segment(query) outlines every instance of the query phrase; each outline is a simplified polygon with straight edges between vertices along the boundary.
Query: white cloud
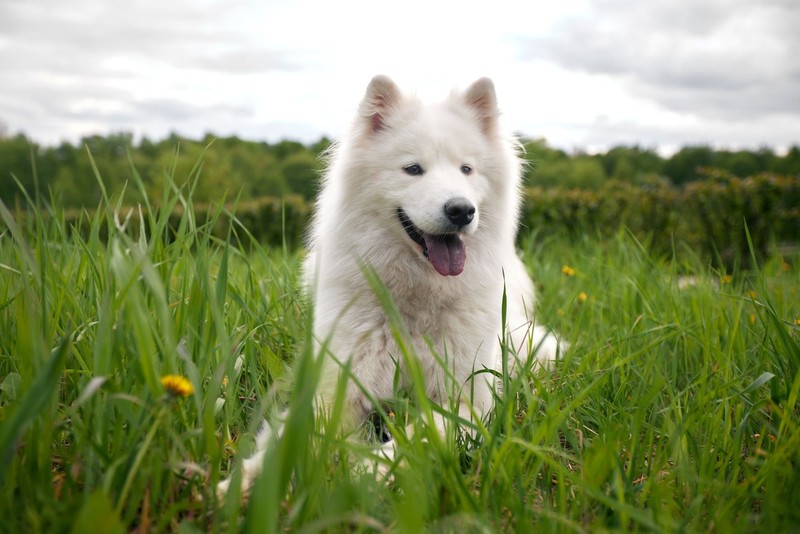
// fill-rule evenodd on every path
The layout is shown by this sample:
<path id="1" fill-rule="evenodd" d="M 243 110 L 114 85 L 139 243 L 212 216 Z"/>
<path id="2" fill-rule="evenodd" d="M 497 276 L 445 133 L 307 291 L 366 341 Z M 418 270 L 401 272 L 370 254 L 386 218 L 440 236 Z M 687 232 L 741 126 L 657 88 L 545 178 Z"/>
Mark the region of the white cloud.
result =
<path id="1" fill-rule="evenodd" d="M 404 87 L 417 88 L 422 97 L 438 97 L 483 75 L 494 77 L 508 126 L 529 136 L 544 136 L 563 147 L 603 148 L 622 142 L 665 147 L 700 141 L 736 146 L 800 144 L 800 45 L 795 28 L 800 26 L 797 2 L 728 0 L 625 2 L 618 0 L 583 0 L 554 3 L 421 1 L 388 4 L 351 0 L 337 2 L 239 1 L 106 2 L 5 0 L 0 6 L 0 120 L 44 143 L 121 130 L 157 137 L 173 131 L 198 137 L 206 132 L 273 140 L 289 137 L 310 141 L 324 134 L 339 136 L 347 126 L 367 82 L 376 72 L 391 74 Z"/>
<path id="2" fill-rule="evenodd" d="M 800 114 L 798 96 L 800 92 L 800 34 L 796 31 L 800 20 L 800 4 L 776 1 L 757 2 L 707 0 L 703 2 L 664 0 L 635 3 L 597 0 L 585 15 L 561 21 L 549 34 L 528 40 L 522 57 L 552 60 L 563 67 L 595 74 L 613 75 L 624 81 L 632 94 L 652 99 L 668 109 L 714 119 L 748 120 L 767 114 Z"/>

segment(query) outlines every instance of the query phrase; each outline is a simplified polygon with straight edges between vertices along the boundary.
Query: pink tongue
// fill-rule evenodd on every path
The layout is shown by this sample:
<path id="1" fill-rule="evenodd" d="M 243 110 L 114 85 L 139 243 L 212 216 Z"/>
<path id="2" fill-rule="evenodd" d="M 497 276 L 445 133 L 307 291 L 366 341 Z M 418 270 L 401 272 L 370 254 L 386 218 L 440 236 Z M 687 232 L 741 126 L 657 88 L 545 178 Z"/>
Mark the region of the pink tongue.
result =
<path id="1" fill-rule="evenodd" d="M 424 240 L 427 247 L 428 257 L 431 263 L 439 274 L 445 276 L 455 276 L 461 273 L 464 268 L 466 257 L 466 253 L 464 243 L 458 235 L 452 234 L 442 236 L 437 236 L 423 235 Z"/>

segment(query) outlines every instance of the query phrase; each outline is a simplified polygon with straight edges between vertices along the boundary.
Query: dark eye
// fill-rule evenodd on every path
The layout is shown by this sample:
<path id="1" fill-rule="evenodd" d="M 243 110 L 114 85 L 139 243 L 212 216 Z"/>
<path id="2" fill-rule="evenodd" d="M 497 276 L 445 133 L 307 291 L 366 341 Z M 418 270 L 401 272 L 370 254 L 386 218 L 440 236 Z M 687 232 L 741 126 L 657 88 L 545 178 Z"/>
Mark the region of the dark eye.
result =
<path id="1" fill-rule="evenodd" d="M 461 172 L 465 175 L 467 175 L 471 174 L 473 170 L 471 166 L 467 165 L 462 165 L 460 168 Z"/>
<path id="2" fill-rule="evenodd" d="M 424 174 L 424 169 L 418 164 L 412 164 L 403 168 L 403 171 L 407 174 L 411 176 L 420 176 Z"/>

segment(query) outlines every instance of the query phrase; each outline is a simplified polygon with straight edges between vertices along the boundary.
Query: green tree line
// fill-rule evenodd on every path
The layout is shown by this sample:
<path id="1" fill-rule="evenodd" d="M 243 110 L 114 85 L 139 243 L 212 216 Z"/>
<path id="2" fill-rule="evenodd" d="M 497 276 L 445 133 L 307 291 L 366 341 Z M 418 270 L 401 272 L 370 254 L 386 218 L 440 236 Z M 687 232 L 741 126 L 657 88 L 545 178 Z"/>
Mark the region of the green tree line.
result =
<path id="1" fill-rule="evenodd" d="M 197 141 L 172 134 L 159 142 L 146 138 L 136 141 L 130 133 L 117 133 L 106 136 L 85 137 L 76 145 L 65 142 L 57 146 L 42 146 L 21 135 L 0 139 L 0 198 L 8 205 L 19 203 L 21 194 L 18 181 L 26 191 L 54 195 L 64 207 L 94 207 L 100 201 L 101 193 L 93 167 L 94 163 L 109 193 L 116 194 L 132 182 L 133 171 L 139 174 L 151 199 L 161 198 L 166 176 L 187 177 L 202 154 L 202 176 L 193 193 L 193 198 L 203 203 L 220 199 L 299 196 L 307 200 L 314 196 L 323 163 L 321 156 L 331 143 L 326 137 L 310 145 L 288 140 L 272 143 L 245 140 L 234 137 L 216 138 L 209 134 Z M 687 146 L 669 157 L 662 157 L 655 150 L 636 146 L 620 146 L 600 154 L 572 154 L 550 146 L 542 139 L 525 139 L 523 143 L 526 162 L 526 184 L 532 186 L 598 190 L 611 181 L 640 185 L 661 182 L 679 185 L 706 179 L 710 168 L 741 178 L 767 172 L 781 175 L 800 176 L 800 147 L 795 146 L 782 156 L 767 148 L 735 151 L 715 150 L 708 146 Z M 126 192 L 126 202 L 139 202 L 139 192 L 129 187 Z"/>
<path id="2" fill-rule="evenodd" d="M 708 146 L 686 146 L 667 158 L 660 156 L 655 150 L 636 146 L 619 146 L 599 154 L 573 154 L 548 146 L 544 140 L 529 140 L 524 143 L 529 168 L 527 172 L 528 184 L 545 187 L 558 187 L 568 189 L 589 189 L 598 190 L 611 181 L 642 185 L 659 181 L 678 186 L 706 179 L 712 169 L 727 175 L 742 178 L 764 173 L 792 176 L 800 176 L 800 147 L 792 146 L 785 155 L 778 155 L 772 149 L 764 147 L 756 151 L 746 150 L 735 151 L 714 149 Z"/>
<path id="3" fill-rule="evenodd" d="M 310 145 L 288 140 L 273 144 L 243 140 L 236 137 L 216 138 L 209 134 L 199 141 L 172 135 L 156 143 L 145 137 L 136 143 L 130 133 L 120 133 L 107 136 L 84 137 L 77 146 L 65 142 L 55 147 L 40 146 L 21 135 L 0 140 L 0 197 L 7 205 L 17 202 L 21 194 L 19 184 L 28 192 L 38 191 L 54 195 L 64 207 L 94 207 L 101 200 L 101 191 L 93 166 L 102 178 L 106 190 L 114 196 L 124 189 L 126 202 L 133 203 L 141 200 L 139 191 L 132 187 L 134 172 L 138 173 L 144 183 L 149 199 L 161 199 L 166 175 L 176 178 L 181 187 L 202 155 L 202 178 L 197 182 L 192 196 L 196 201 L 205 202 L 237 198 L 280 197 L 296 194 L 309 199 L 315 194 L 322 163 L 321 155 L 331 142 L 324 138 Z"/>

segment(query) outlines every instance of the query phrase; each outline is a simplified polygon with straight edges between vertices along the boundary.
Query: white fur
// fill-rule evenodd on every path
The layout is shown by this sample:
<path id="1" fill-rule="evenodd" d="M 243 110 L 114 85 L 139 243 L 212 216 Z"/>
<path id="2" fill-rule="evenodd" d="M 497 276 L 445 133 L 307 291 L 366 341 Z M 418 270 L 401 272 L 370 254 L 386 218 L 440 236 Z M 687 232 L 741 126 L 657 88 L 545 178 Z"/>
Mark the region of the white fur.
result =
<path id="1" fill-rule="evenodd" d="M 494 87 L 490 79 L 480 79 L 462 93 L 455 93 L 443 102 L 427 105 L 400 93 L 392 81 L 380 75 L 371 81 L 349 134 L 334 150 L 323 183 L 310 236 L 310 253 L 305 266 L 306 283 L 314 304 L 314 336 L 318 343 L 329 342 L 317 408 L 329 407 L 341 376 L 341 362 L 348 361 L 354 378 L 376 399 L 392 398 L 396 363 L 405 366 L 388 321 L 364 275 L 364 265 L 373 269 L 389 292 L 404 321 L 411 345 L 426 379 L 425 388 L 430 398 L 444 407 L 458 404 L 460 415 L 469 420 L 474 412 L 481 418 L 491 407 L 494 375 L 475 371 L 500 369 L 501 304 L 504 287 L 507 293 L 508 334 L 523 358 L 533 347 L 541 364 L 556 358 L 564 346 L 541 326 L 533 326 L 534 287 L 514 248 L 520 201 L 521 164 L 515 141 L 500 132 Z M 423 255 L 421 247 L 408 236 L 396 213 L 401 207 L 419 230 L 433 235 L 452 231 L 442 206 L 453 198 L 465 199 L 477 209 L 471 222 L 457 230 L 466 250 L 466 263 L 458 276 L 441 276 Z M 360 388 L 351 381 L 347 386 L 345 427 L 354 428 L 374 409 Z M 271 438 L 270 430 L 259 436 L 257 454 L 243 463 L 245 489 L 260 469 L 263 452 Z M 456 384 L 465 385 L 459 397 L 430 347 L 452 370 Z M 412 163 L 422 166 L 424 174 L 413 177 L 403 170 Z M 391 455 L 392 442 L 381 448 Z M 471 168 L 469 175 L 462 172 L 463 164 Z M 219 489 L 228 489 L 226 480 Z"/>

